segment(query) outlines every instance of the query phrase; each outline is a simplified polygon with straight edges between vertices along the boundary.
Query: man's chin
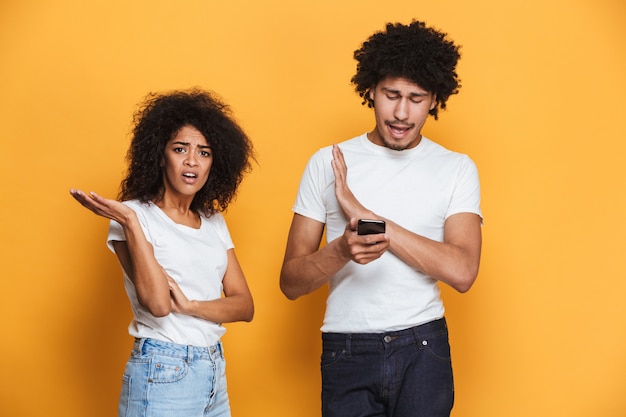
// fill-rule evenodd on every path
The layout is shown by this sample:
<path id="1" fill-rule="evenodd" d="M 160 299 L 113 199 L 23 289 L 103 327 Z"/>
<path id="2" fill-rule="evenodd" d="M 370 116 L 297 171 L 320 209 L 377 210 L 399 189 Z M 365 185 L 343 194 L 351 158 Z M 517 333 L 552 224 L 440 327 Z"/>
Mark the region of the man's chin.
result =
<path id="1" fill-rule="evenodd" d="M 419 144 L 419 140 L 409 141 L 395 141 L 391 140 L 383 139 L 383 143 L 386 148 L 397 151 L 403 151 L 407 149 L 413 148 Z"/>

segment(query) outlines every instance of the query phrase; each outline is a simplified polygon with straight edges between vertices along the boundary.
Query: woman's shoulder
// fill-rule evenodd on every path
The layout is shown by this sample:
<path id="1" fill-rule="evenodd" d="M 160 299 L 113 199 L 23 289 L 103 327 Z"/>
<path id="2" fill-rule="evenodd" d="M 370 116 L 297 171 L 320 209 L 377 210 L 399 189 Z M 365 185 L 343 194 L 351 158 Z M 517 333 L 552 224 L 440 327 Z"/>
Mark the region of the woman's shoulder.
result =
<path id="1" fill-rule="evenodd" d="M 200 216 L 204 222 L 211 224 L 220 225 L 224 225 L 226 224 L 224 216 L 221 212 L 215 212 L 208 215 L 200 212 Z"/>
<path id="2" fill-rule="evenodd" d="M 138 199 L 134 199 L 130 200 L 126 200 L 121 202 L 136 211 L 139 211 L 146 212 L 154 210 L 155 204 L 150 201 L 145 202 Z"/>

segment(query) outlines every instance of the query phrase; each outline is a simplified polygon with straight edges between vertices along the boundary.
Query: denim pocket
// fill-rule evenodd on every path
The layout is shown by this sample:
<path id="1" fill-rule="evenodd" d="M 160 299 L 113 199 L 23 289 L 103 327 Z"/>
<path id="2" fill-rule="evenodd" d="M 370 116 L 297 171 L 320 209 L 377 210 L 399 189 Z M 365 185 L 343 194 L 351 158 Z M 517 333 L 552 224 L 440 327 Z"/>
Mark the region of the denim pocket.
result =
<path id="1" fill-rule="evenodd" d="M 437 359 L 444 361 L 451 361 L 451 356 L 450 347 L 448 339 L 448 331 L 442 331 L 437 333 L 432 334 L 425 337 L 419 342 L 420 346 L 419 345 L 420 349 L 423 349 L 428 352 Z"/>
<path id="2" fill-rule="evenodd" d="M 118 405 L 118 416 L 123 417 L 128 415 L 128 411 L 130 400 L 131 387 L 132 379 L 129 375 L 123 375 L 122 382 L 122 387 Z"/>
<path id="3" fill-rule="evenodd" d="M 149 382 L 158 383 L 169 383 L 178 381 L 184 378 L 188 370 L 188 366 L 184 359 L 165 356 L 156 355 L 151 358 L 149 373 Z"/>
<path id="4" fill-rule="evenodd" d="M 337 349 L 335 350 L 327 350 L 322 352 L 321 359 L 321 366 L 322 368 L 330 366 L 336 363 L 345 357 L 346 351 L 345 349 Z"/>

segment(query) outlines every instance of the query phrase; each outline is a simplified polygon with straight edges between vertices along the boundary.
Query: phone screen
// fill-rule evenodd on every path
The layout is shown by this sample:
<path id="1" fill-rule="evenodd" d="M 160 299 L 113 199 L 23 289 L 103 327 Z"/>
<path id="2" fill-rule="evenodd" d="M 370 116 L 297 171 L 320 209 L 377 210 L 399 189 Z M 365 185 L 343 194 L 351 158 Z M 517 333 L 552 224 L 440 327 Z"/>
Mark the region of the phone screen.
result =
<path id="1" fill-rule="evenodd" d="M 357 227 L 357 234 L 361 235 L 376 234 L 385 233 L 385 222 L 382 220 L 375 220 L 359 219 Z"/>

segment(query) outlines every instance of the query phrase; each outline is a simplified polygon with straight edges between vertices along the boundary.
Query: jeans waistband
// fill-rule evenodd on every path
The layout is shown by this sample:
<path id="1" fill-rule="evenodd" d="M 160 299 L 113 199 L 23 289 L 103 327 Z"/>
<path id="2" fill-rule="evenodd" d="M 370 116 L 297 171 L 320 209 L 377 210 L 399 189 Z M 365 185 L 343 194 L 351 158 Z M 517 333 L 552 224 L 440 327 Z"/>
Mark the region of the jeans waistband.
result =
<path id="1" fill-rule="evenodd" d="M 223 355 L 223 351 L 221 341 L 214 345 L 207 347 L 203 347 L 173 343 L 150 338 L 135 338 L 133 349 L 133 354 L 161 354 L 166 356 L 182 358 L 189 362 L 202 359 L 215 360 Z"/>
<path id="2" fill-rule="evenodd" d="M 400 343 L 404 342 L 409 343 L 413 341 L 420 341 L 433 334 L 447 331 L 447 325 L 445 317 L 423 324 L 402 330 L 377 333 L 322 333 L 322 340 L 327 345 L 349 345 L 354 342 L 359 343 L 381 343 L 379 342 L 389 343 L 393 341 Z"/>

